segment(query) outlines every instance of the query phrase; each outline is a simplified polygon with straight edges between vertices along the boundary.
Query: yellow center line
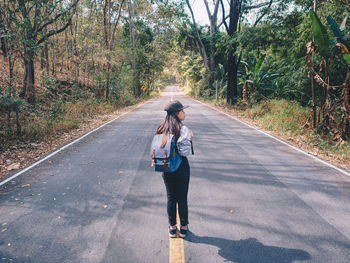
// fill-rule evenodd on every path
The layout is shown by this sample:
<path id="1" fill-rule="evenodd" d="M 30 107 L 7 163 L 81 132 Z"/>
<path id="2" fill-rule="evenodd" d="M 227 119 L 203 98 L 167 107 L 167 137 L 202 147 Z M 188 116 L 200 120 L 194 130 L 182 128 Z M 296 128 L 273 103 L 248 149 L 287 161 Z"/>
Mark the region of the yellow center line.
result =
<path id="1" fill-rule="evenodd" d="M 176 238 L 170 238 L 169 236 L 169 263 L 185 263 L 184 250 L 184 244 L 183 239 L 179 237 L 179 231 L 177 231 L 177 235 Z M 178 208 L 177 210 L 177 222 L 181 222 L 180 221 L 179 219 Z M 178 229 L 180 229 L 180 223 L 179 224 Z"/>

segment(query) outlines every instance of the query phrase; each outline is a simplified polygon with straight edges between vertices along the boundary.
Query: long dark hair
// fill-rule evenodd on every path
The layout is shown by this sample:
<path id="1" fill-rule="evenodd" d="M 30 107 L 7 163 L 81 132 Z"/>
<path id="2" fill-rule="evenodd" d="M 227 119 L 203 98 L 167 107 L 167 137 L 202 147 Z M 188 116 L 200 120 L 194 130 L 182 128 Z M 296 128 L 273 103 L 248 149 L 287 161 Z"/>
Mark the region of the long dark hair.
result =
<path id="1" fill-rule="evenodd" d="M 181 129 L 182 127 L 182 123 L 178 117 L 177 118 L 177 113 L 179 112 L 174 112 L 176 113 L 167 114 L 165 118 L 162 122 L 157 129 L 156 134 L 171 134 L 175 135 L 176 141 L 180 136 Z"/>

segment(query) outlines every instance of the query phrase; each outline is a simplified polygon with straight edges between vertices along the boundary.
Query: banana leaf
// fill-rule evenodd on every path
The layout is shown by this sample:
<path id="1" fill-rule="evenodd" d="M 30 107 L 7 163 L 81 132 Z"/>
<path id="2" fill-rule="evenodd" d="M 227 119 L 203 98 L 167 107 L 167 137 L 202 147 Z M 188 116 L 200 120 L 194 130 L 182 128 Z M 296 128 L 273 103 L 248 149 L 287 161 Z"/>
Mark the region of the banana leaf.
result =
<path id="1" fill-rule="evenodd" d="M 349 66 L 350 64 L 350 53 L 346 46 L 345 45 L 341 43 L 337 43 L 336 46 L 339 47 L 344 59 Z"/>
<path id="2" fill-rule="evenodd" d="M 343 21 L 340 27 L 340 30 L 345 31 L 346 29 L 346 25 L 348 18 L 348 16 L 346 16 Z"/>
<path id="3" fill-rule="evenodd" d="M 338 41 L 342 43 L 349 49 L 350 49 L 350 43 L 344 39 L 344 35 L 345 35 L 343 31 L 338 27 L 338 25 L 334 19 L 330 16 L 328 16 L 327 19 L 327 21 L 331 28 L 334 34 Z"/>
<path id="4" fill-rule="evenodd" d="M 253 73 L 255 76 L 258 75 L 259 72 L 262 66 L 265 59 L 265 55 L 263 55 L 256 63 L 253 69 Z"/>
<path id="5" fill-rule="evenodd" d="M 221 79 L 224 77 L 225 73 L 224 66 L 222 64 L 218 64 L 220 76 L 220 80 Z"/>
<path id="6" fill-rule="evenodd" d="M 348 54 L 343 54 L 343 57 L 347 64 L 350 65 L 350 55 Z"/>
<path id="7" fill-rule="evenodd" d="M 328 16 L 327 19 L 327 21 L 331 28 L 334 34 L 339 40 L 343 37 L 343 33 L 340 29 L 338 25 L 334 19 L 330 16 Z"/>
<path id="8" fill-rule="evenodd" d="M 310 17 L 312 21 L 312 27 L 315 41 L 319 51 L 321 55 L 325 58 L 329 58 L 330 56 L 330 42 L 328 34 L 326 29 L 324 25 L 322 24 L 317 15 L 312 9 L 309 13 Z"/>

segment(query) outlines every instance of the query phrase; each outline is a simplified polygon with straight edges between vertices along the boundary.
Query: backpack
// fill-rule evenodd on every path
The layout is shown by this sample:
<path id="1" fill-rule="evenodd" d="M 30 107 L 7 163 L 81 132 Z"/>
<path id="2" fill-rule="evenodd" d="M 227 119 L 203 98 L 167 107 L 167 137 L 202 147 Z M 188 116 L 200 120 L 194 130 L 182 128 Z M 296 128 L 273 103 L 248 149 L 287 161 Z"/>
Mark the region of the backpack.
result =
<path id="1" fill-rule="evenodd" d="M 150 155 L 152 159 L 152 166 L 155 166 L 155 171 L 162 172 L 170 172 L 168 173 L 174 172 L 178 169 L 181 163 L 182 159 L 177 150 L 176 144 L 176 140 L 175 136 L 171 134 L 169 135 L 160 134 L 156 134 L 153 139 L 150 150 Z M 168 136 L 167 141 L 164 147 L 161 147 L 162 143 L 163 136 Z"/>

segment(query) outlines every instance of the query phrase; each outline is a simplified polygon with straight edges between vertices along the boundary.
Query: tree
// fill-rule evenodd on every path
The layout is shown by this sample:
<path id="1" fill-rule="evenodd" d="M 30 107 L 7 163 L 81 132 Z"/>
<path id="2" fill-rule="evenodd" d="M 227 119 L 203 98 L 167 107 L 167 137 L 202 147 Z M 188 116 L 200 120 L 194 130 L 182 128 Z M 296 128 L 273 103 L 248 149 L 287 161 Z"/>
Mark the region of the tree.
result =
<path id="1" fill-rule="evenodd" d="M 135 46 L 136 46 L 135 36 L 134 25 L 134 15 L 135 17 L 134 9 L 134 5 L 132 1 L 133 0 L 127 0 L 129 19 L 129 29 L 131 48 L 131 63 L 133 71 L 133 88 L 134 96 L 138 97 L 140 93 L 139 84 L 138 74 L 136 62 Z"/>
<path id="2" fill-rule="evenodd" d="M 321 107 L 323 118 L 322 128 L 326 133 L 333 132 L 336 139 L 350 140 L 350 80 L 350 51 L 350 42 L 347 36 L 346 24 L 347 16 L 344 20 L 340 29 L 335 20 L 330 16 L 327 17 L 327 21 L 331 28 L 335 37 L 333 40 L 329 37 L 326 27 L 321 22 L 315 11 L 310 11 L 310 16 L 312 21 L 312 25 L 314 40 L 307 44 L 307 66 L 309 70 L 309 73 L 313 72 L 313 77 L 323 88 L 323 95 Z M 338 68 L 334 64 L 341 64 L 340 56 L 343 58 L 343 63 L 345 62 L 347 70 L 345 80 L 342 85 L 330 85 L 330 80 L 333 70 Z M 312 56 L 315 53 L 320 55 L 322 59 L 320 72 L 316 71 L 313 65 Z M 341 120 L 339 124 L 337 122 L 337 114 L 340 107 L 341 109 Z M 338 75 L 344 75 L 339 73 L 339 68 L 335 73 Z M 319 74 L 324 71 L 323 77 Z"/>
<path id="3" fill-rule="evenodd" d="M 35 73 L 34 60 L 37 54 L 38 48 L 43 44 L 51 37 L 64 31 L 71 23 L 72 18 L 77 8 L 79 0 L 73 0 L 68 4 L 58 0 L 49 1 L 35 0 L 20 0 L 16 1 L 4 0 L 4 5 L 10 18 L 11 23 L 10 30 L 17 30 L 13 32 L 19 40 L 20 49 L 24 65 L 24 71 L 23 86 L 21 94 L 22 97 L 26 97 L 28 102 L 35 105 Z"/>
<path id="4" fill-rule="evenodd" d="M 193 25 L 195 29 L 195 37 L 194 35 L 195 42 L 202 58 L 203 60 L 204 65 L 208 73 L 210 79 L 211 73 L 211 69 L 209 65 L 208 57 L 207 52 L 199 33 L 198 26 L 196 22 L 194 14 L 191 6 L 189 2 L 189 0 L 186 0 L 187 5 L 190 11 L 193 23 Z"/>
<path id="5" fill-rule="evenodd" d="M 109 97 L 110 82 L 111 58 L 111 54 L 114 48 L 116 30 L 119 20 L 121 16 L 121 11 L 125 0 L 123 0 L 119 3 L 115 1 L 105 0 L 104 2 L 103 13 L 104 33 L 105 47 L 107 51 L 106 55 L 107 66 L 106 73 L 105 97 L 107 101 Z"/>
<path id="6" fill-rule="evenodd" d="M 195 37 L 198 46 L 204 62 L 208 72 L 209 85 L 213 84 L 213 79 L 214 73 L 216 69 L 215 54 L 215 35 L 218 31 L 219 27 L 217 25 L 218 17 L 217 19 L 219 8 L 220 0 L 215 0 L 213 4 L 214 4 L 214 9 L 212 14 L 207 0 L 203 0 L 204 4 L 205 4 L 208 17 L 210 26 L 210 39 L 209 58 L 204 45 L 201 39 L 200 35 L 198 31 L 198 27 L 194 16 L 192 8 L 188 0 L 186 2 L 191 14 L 193 24 L 196 32 Z"/>

